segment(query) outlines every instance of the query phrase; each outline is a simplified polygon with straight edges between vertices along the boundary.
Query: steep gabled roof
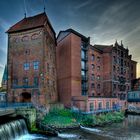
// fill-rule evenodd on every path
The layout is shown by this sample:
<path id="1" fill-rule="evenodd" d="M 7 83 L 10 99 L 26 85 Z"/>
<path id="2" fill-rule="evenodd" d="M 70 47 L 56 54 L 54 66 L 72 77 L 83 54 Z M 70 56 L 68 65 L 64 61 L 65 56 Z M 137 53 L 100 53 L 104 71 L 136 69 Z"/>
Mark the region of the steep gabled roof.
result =
<path id="1" fill-rule="evenodd" d="M 38 28 L 39 27 L 43 27 L 46 22 L 48 22 L 48 23 L 50 27 L 54 33 L 55 35 L 55 33 L 51 25 L 47 16 L 45 12 L 31 17 L 26 17 L 24 18 L 20 21 L 16 23 L 16 24 L 9 28 L 10 29 L 6 32 L 9 33 L 10 33 L 22 31 L 30 29 Z"/>

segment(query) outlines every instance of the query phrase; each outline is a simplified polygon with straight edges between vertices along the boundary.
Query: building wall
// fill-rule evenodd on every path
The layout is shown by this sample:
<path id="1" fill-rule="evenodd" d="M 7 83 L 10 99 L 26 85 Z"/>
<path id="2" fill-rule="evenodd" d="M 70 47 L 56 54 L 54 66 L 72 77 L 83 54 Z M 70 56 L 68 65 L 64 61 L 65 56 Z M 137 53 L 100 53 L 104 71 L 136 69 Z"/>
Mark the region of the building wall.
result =
<path id="1" fill-rule="evenodd" d="M 110 52 L 105 52 L 107 53 L 103 53 L 103 92 L 104 96 L 111 96 L 112 94 L 112 83 L 111 85 L 112 79 L 111 73 L 112 71 L 112 61 L 111 57 L 112 59 L 111 54 Z"/>
<path id="2" fill-rule="evenodd" d="M 137 75 L 136 76 L 137 66 L 137 62 L 136 62 L 132 60 L 131 63 L 131 78 L 132 80 L 136 79 Z"/>
<path id="3" fill-rule="evenodd" d="M 80 49 L 81 39 L 77 36 L 71 33 L 62 40 L 58 42 L 56 50 L 57 62 L 57 71 L 58 87 L 58 91 L 60 102 L 64 103 L 65 106 L 70 106 L 71 104 L 71 97 L 75 95 L 80 95 L 81 93 L 81 72 L 80 53 Z"/>
<path id="4" fill-rule="evenodd" d="M 81 97 L 76 96 L 78 97 L 74 97 L 72 101 L 72 103 L 73 107 L 78 108 L 82 111 L 87 112 L 93 112 L 98 110 L 113 109 L 114 107 L 114 110 L 116 106 L 119 105 L 119 100 L 116 98 L 101 98 L 93 97 L 87 98 L 89 97 L 85 97 L 79 96 Z"/>
<path id="5" fill-rule="evenodd" d="M 103 81 L 102 83 L 103 79 L 103 60 L 102 53 L 97 50 L 92 48 L 92 50 L 90 47 L 89 51 L 88 56 L 89 74 L 89 80 L 88 78 L 89 85 L 89 96 L 103 96 Z"/>
<path id="6" fill-rule="evenodd" d="M 29 30 L 16 33 L 12 33 L 8 34 L 8 100 L 14 102 L 18 101 L 19 102 L 27 102 L 31 101 L 36 104 L 40 103 L 38 104 L 44 105 L 57 100 L 57 96 L 56 75 L 56 59 L 55 52 L 56 54 L 55 47 L 55 36 L 52 36 L 49 31 L 47 25 L 46 27 Z M 37 65 L 37 69 L 34 68 L 35 66 L 34 62 L 36 61 L 38 63 Z M 26 93 L 30 94 L 28 95 L 29 99 L 25 100 Z M 36 81 L 37 79 L 36 85 L 33 78 L 37 76 Z M 28 81 L 28 84 L 25 85 L 25 81 Z M 26 68 L 24 67 L 29 67 L 30 68 Z M 30 98 L 29 96 L 31 96 L 31 100 Z"/>
<path id="7" fill-rule="evenodd" d="M 140 78 L 132 80 L 132 91 L 135 91 L 140 90 Z"/>

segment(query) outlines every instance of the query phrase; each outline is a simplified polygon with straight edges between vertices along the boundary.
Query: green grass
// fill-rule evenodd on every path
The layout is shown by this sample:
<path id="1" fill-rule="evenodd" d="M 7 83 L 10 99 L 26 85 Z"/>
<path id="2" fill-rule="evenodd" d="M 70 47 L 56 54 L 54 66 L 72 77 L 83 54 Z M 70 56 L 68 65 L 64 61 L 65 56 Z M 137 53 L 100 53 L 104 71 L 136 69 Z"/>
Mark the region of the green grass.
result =
<path id="1" fill-rule="evenodd" d="M 64 127 L 71 126 L 75 125 L 76 120 L 75 119 L 72 115 L 72 112 L 70 110 L 64 109 L 53 109 L 55 110 L 51 110 L 49 114 L 47 114 L 43 120 L 43 123 L 49 125 L 59 127 Z"/>
<path id="2" fill-rule="evenodd" d="M 96 115 L 84 115 L 80 113 L 74 113 L 70 110 L 66 109 L 54 109 L 52 110 L 46 115 L 42 121 L 43 124 L 57 127 L 66 127 L 75 125 L 79 125 L 77 124 L 79 123 L 86 126 L 92 126 L 106 124 L 110 122 L 119 122 L 123 120 L 124 118 L 124 113 L 122 112 L 112 112 L 104 114 Z"/>

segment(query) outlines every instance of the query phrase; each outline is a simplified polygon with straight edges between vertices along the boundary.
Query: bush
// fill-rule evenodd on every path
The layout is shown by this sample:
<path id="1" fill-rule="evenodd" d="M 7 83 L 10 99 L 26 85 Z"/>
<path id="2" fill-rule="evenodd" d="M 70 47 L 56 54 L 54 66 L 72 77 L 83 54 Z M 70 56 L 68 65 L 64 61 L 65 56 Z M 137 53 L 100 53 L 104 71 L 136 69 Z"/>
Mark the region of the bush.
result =
<path id="1" fill-rule="evenodd" d="M 45 124 L 58 127 L 63 127 L 75 124 L 76 120 L 72 117 L 72 112 L 70 110 L 66 109 L 54 109 L 50 111 L 44 118 L 42 122 Z"/>

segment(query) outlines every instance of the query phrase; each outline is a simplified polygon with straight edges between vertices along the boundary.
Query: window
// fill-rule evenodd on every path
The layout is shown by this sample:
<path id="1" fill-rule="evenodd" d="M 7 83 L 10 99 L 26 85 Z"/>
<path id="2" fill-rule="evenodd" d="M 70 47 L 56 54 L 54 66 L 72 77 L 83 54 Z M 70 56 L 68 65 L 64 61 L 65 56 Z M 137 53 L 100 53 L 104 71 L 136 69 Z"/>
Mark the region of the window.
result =
<path id="1" fill-rule="evenodd" d="M 39 61 L 35 61 L 34 60 L 33 65 L 34 70 L 38 70 L 39 68 Z"/>
<path id="2" fill-rule="evenodd" d="M 99 63 L 100 61 L 100 57 L 98 55 L 97 60 Z"/>
<path id="3" fill-rule="evenodd" d="M 100 80 L 100 75 L 98 75 L 97 78 L 97 80 Z"/>
<path id="4" fill-rule="evenodd" d="M 90 111 L 93 111 L 94 110 L 94 106 L 93 103 L 90 103 Z"/>
<path id="5" fill-rule="evenodd" d="M 24 62 L 24 70 L 29 70 L 30 65 L 29 64 L 27 61 L 25 64 Z"/>
<path id="6" fill-rule="evenodd" d="M 95 76 L 94 78 L 94 74 L 92 74 L 91 79 L 92 80 L 94 80 Z"/>
<path id="7" fill-rule="evenodd" d="M 97 66 L 97 70 L 100 70 L 100 66 Z"/>
<path id="8" fill-rule="evenodd" d="M 113 56 L 113 62 L 116 63 L 117 63 L 117 61 L 116 56 Z"/>
<path id="9" fill-rule="evenodd" d="M 25 86 L 26 85 L 27 87 L 29 80 L 28 82 L 28 78 L 26 77 L 24 77 L 23 80 L 23 85 Z"/>
<path id="10" fill-rule="evenodd" d="M 99 85 L 98 83 L 97 88 L 100 89 L 100 84 Z"/>
<path id="11" fill-rule="evenodd" d="M 87 64 L 83 61 L 81 61 L 81 65 L 82 69 L 85 69 L 85 64 Z"/>
<path id="12" fill-rule="evenodd" d="M 92 60 L 94 61 L 95 57 L 94 54 L 92 54 L 91 59 Z"/>
<path id="13" fill-rule="evenodd" d="M 95 69 L 95 65 L 93 64 L 91 66 L 93 71 Z"/>
<path id="14" fill-rule="evenodd" d="M 111 108 L 109 106 L 109 102 L 106 102 L 106 109 L 107 109 Z"/>
<path id="15" fill-rule="evenodd" d="M 82 76 L 86 76 L 86 72 L 83 70 L 82 69 L 81 74 Z"/>
<path id="16" fill-rule="evenodd" d="M 116 67 L 114 65 L 113 67 L 113 71 L 115 72 L 116 71 Z"/>
<path id="17" fill-rule="evenodd" d="M 86 52 L 83 50 L 81 50 L 81 58 L 84 59 L 86 58 Z"/>
<path id="18" fill-rule="evenodd" d="M 93 82 L 91 85 L 92 90 L 94 87 L 95 89 L 95 86 Z"/>
<path id="19" fill-rule="evenodd" d="M 86 91 L 82 90 L 82 95 L 87 95 Z"/>
<path id="20" fill-rule="evenodd" d="M 102 102 L 99 102 L 98 105 L 98 109 L 101 110 L 102 108 Z"/>
<path id="21" fill-rule="evenodd" d="M 16 78 L 13 79 L 13 83 L 14 87 L 16 85 L 18 85 L 18 79 Z"/>
<path id="22" fill-rule="evenodd" d="M 38 77 L 34 77 L 34 85 L 37 86 L 39 85 L 39 81 Z"/>
<path id="23" fill-rule="evenodd" d="M 113 90 L 116 90 L 116 84 L 113 84 Z"/>

